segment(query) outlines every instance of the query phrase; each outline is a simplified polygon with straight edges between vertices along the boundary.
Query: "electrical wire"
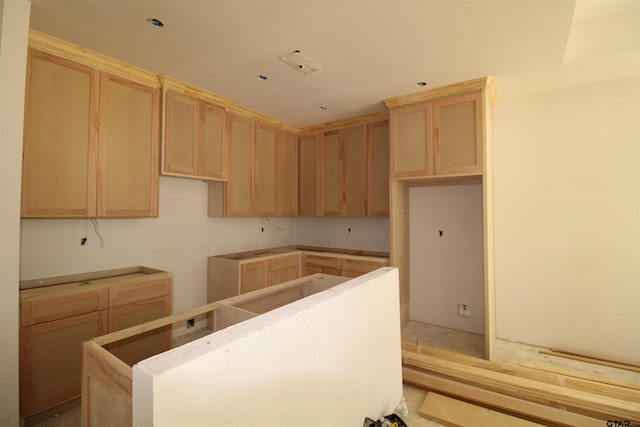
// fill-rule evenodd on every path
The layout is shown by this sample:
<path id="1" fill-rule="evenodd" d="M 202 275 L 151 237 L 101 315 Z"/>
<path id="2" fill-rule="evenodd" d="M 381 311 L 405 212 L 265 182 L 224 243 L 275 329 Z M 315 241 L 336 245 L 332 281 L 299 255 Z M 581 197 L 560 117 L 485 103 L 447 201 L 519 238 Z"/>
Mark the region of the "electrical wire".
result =
<path id="1" fill-rule="evenodd" d="M 99 239 L 102 247 L 104 247 L 104 242 L 99 230 L 98 220 L 95 218 L 91 218 L 91 221 L 93 225 L 95 234 Z"/>
<path id="2" fill-rule="evenodd" d="M 276 225 L 267 217 L 263 217 L 264 220 L 274 228 L 279 231 L 286 231 L 283 228 Z"/>

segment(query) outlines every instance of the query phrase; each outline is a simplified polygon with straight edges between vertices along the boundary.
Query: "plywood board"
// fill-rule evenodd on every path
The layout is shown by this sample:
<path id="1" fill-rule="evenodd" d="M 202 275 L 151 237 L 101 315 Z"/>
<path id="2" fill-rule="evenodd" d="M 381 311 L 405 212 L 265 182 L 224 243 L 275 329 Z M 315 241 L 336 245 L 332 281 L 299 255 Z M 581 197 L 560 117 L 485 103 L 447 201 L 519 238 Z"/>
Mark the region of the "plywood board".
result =
<path id="1" fill-rule="evenodd" d="M 540 424 L 525 420 L 509 415 L 438 394 L 429 391 L 419 411 L 420 415 L 431 420 L 442 423 L 448 426 L 458 426 L 462 427 L 472 425 L 478 427 L 525 427 L 540 426 Z"/>
<path id="2" fill-rule="evenodd" d="M 511 414 L 557 426 L 602 427 L 603 420 L 571 412 L 563 408 L 558 408 L 517 398 L 482 388 L 473 386 L 407 367 L 403 367 L 403 382 L 428 390 L 437 391 L 467 400 Z"/>

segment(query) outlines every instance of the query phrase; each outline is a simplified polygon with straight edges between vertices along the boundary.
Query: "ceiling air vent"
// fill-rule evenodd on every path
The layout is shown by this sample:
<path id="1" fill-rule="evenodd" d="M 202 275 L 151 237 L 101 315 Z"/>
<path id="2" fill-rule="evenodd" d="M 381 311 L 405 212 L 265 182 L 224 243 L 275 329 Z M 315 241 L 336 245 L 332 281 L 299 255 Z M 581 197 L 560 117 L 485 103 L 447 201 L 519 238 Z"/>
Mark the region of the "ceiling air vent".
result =
<path id="1" fill-rule="evenodd" d="M 299 50 L 294 51 L 278 58 L 301 73 L 308 74 L 321 70 L 322 66 L 318 63 L 304 54 Z"/>

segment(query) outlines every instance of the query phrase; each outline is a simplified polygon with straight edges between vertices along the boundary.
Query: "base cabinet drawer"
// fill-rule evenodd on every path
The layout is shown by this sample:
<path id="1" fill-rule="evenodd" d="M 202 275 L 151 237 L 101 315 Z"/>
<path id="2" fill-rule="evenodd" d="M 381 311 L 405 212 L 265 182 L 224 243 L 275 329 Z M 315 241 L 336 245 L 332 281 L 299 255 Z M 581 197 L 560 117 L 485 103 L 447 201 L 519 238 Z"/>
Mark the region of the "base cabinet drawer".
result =
<path id="1" fill-rule="evenodd" d="M 21 326 L 25 326 L 42 323 L 65 318 L 70 316 L 77 315 L 99 311 L 107 308 L 107 288 L 77 293 L 69 293 L 50 297 L 52 298 L 40 299 L 26 302 L 21 305 Z"/>
<path id="2" fill-rule="evenodd" d="M 305 267 L 310 266 L 323 268 L 334 270 L 340 270 L 340 257 L 334 256 L 327 256 L 304 254 L 304 263 Z"/>
<path id="3" fill-rule="evenodd" d="M 342 260 L 342 268 L 343 276 L 345 272 L 346 273 L 355 274 L 355 276 L 345 276 L 348 277 L 356 277 L 363 274 L 373 271 L 384 266 L 388 266 L 388 262 L 381 261 L 377 261 L 363 260 L 346 258 Z"/>

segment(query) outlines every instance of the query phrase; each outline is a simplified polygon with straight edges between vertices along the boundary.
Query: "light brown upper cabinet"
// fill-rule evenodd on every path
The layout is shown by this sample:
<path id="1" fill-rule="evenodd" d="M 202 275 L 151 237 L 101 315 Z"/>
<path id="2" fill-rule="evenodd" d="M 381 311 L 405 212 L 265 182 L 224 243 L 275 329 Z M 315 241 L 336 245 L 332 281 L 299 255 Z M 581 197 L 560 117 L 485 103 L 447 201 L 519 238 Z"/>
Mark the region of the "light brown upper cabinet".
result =
<path id="1" fill-rule="evenodd" d="M 228 121 L 229 166 L 228 175 L 228 180 L 225 184 L 224 189 L 225 216 L 234 217 L 253 216 L 254 212 L 253 176 L 254 144 L 254 122 L 249 118 L 234 114 L 229 114 Z"/>
<path id="2" fill-rule="evenodd" d="M 277 166 L 277 154 L 278 132 L 273 128 L 258 124 L 256 128 L 255 159 L 254 203 L 255 209 L 255 216 L 275 216 L 277 209 L 277 176 L 276 172 Z"/>
<path id="3" fill-rule="evenodd" d="M 482 145 L 483 143 L 482 104 L 480 91 L 467 94 L 453 96 L 391 109 L 390 113 L 391 155 L 391 177 L 413 177 L 439 175 L 472 174 L 481 174 L 483 167 Z"/>
<path id="4" fill-rule="evenodd" d="M 172 91 L 167 91 L 165 98 L 165 134 L 163 156 L 163 174 L 197 178 L 208 180 L 226 180 L 226 111 L 221 107 Z"/>
<path id="5" fill-rule="evenodd" d="M 342 216 L 354 217 L 367 215 L 367 211 L 366 207 L 367 197 L 367 126 L 354 126 L 341 131 L 343 159 L 343 170 L 342 211 Z"/>
<path id="6" fill-rule="evenodd" d="M 298 216 L 315 216 L 319 214 L 318 192 L 319 180 L 318 168 L 319 164 L 318 160 L 320 145 L 320 135 L 317 134 L 301 135 L 299 141 L 299 203 Z"/>
<path id="7" fill-rule="evenodd" d="M 343 194 L 342 195 L 344 178 L 343 173 L 343 158 L 342 143 L 339 130 L 338 131 L 327 132 L 322 135 L 320 146 L 320 176 L 319 174 L 321 210 L 322 216 L 339 216 L 342 214 Z"/>
<path id="8" fill-rule="evenodd" d="M 209 216 L 224 216 L 228 217 L 249 216 L 297 216 L 298 190 L 298 143 L 296 134 L 230 112 L 228 116 L 229 172 L 226 183 L 209 183 Z"/>
<path id="9" fill-rule="evenodd" d="M 383 217 L 388 216 L 389 180 L 389 131 L 388 120 L 344 127 L 323 132 L 302 135 L 300 139 L 300 177 L 299 216 L 334 216 L 355 217 L 374 216 Z"/>
<path id="10" fill-rule="evenodd" d="M 160 111 L 159 90 L 141 85 L 107 73 L 101 73 L 98 151 L 98 187 L 97 196 L 98 216 L 109 217 L 149 217 L 158 215 L 159 143 L 159 115 Z"/>
<path id="11" fill-rule="evenodd" d="M 31 48 L 29 54 L 25 117 L 21 217 L 155 217 L 158 213 L 159 138 L 160 102 L 159 89 L 79 63 Z"/>
<path id="12" fill-rule="evenodd" d="M 298 144 L 297 135 L 291 133 L 280 131 L 278 135 L 276 163 L 277 193 L 277 216 L 296 216 L 298 213 Z"/>
<path id="13" fill-rule="evenodd" d="M 256 124 L 255 158 L 254 163 L 254 216 L 297 216 L 298 179 L 297 158 L 298 154 L 297 135 L 276 128 L 261 124 Z"/>
<path id="14" fill-rule="evenodd" d="M 381 122 L 372 123 L 368 125 L 367 155 L 368 165 L 367 198 L 367 216 L 376 217 L 389 217 L 389 122 L 386 120 Z"/>
<path id="15" fill-rule="evenodd" d="M 466 95 L 443 99 L 434 103 L 434 173 L 438 175 L 459 174 L 482 174 L 483 160 L 482 151 L 483 147 L 482 104 L 480 91 Z"/>

